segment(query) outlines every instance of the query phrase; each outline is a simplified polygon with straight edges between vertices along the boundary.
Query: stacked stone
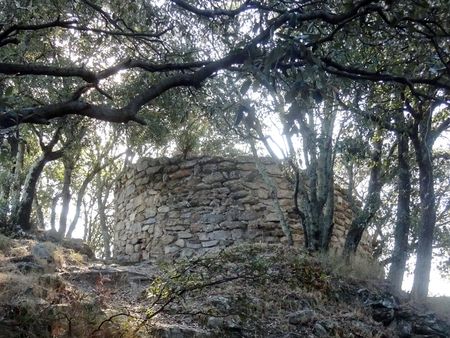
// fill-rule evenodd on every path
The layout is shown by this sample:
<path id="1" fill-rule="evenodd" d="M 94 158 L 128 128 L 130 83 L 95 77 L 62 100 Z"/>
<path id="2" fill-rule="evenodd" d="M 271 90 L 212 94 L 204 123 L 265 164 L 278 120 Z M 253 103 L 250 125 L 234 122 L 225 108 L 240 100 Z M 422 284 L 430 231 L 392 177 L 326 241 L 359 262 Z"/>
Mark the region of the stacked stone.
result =
<path id="1" fill-rule="evenodd" d="M 244 157 L 229 159 L 218 157 L 199 157 L 186 160 L 178 158 L 141 159 L 127 171 L 118 184 L 116 194 L 116 219 L 114 245 L 114 252 L 117 259 L 125 261 L 138 261 L 168 255 L 186 257 L 206 252 L 215 251 L 235 243 L 248 242 L 280 243 L 287 241 L 280 224 L 280 217 L 269 189 L 258 171 L 252 158 Z M 291 228 L 296 244 L 300 244 L 303 239 L 302 229 L 298 219 L 293 212 L 293 189 L 283 175 L 276 164 L 268 159 L 262 159 L 269 178 L 276 184 L 278 201 Z M 337 191 L 335 234 L 332 239 L 333 245 L 342 246 L 342 237 L 351 222 L 352 216 L 342 194 Z"/>

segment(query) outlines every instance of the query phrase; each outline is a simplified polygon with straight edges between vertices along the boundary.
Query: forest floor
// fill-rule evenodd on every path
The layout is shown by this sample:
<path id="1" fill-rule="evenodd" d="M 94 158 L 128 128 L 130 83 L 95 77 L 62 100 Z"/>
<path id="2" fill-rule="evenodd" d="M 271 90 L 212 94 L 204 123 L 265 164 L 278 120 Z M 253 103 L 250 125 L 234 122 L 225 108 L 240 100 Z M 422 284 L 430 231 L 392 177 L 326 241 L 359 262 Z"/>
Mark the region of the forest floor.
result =
<path id="1" fill-rule="evenodd" d="M 27 239 L 10 239 L 0 235 L 0 337 L 167 337 L 173 338 L 198 337 L 450 337 L 450 298 L 429 299 L 428 304 L 413 304 L 406 295 L 394 296 L 388 292 L 386 283 L 380 278 L 375 265 L 364 262 L 354 262 L 350 265 L 334 258 L 312 255 L 303 250 L 279 245 L 243 245 L 228 248 L 219 253 L 188 260 L 150 262 L 125 265 L 104 262 L 89 258 L 89 250 L 79 243 L 60 245 Z"/>

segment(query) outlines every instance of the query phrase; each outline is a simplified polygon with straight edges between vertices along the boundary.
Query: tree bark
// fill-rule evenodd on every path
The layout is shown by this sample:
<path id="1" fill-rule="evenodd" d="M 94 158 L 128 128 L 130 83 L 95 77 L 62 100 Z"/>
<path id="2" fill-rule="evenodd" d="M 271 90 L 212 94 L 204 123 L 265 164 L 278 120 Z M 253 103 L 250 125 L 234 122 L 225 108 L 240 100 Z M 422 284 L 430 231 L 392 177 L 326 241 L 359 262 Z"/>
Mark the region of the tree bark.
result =
<path id="1" fill-rule="evenodd" d="M 79 190 L 77 200 L 75 214 L 73 219 L 70 225 L 66 235 L 67 238 L 71 238 L 76 226 L 78 222 L 78 219 L 80 215 L 82 202 L 86 191 L 87 187 L 92 180 L 95 176 L 100 170 L 94 170 L 94 171 L 88 174 L 84 180 Z"/>
<path id="2" fill-rule="evenodd" d="M 25 151 L 25 144 L 22 140 L 18 140 L 18 146 L 16 155 L 16 159 L 14 167 L 13 176 L 11 187 L 11 191 L 10 195 L 11 201 L 11 217 L 13 222 L 16 221 L 15 217 L 18 211 L 19 206 L 20 202 L 21 188 L 21 180 L 20 176 L 22 172 L 23 168 L 24 155 Z"/>
<path id="3" fill-rule="evenodd" d="M 398 144 L 398 152 L 397 156 L 398 162 L 398 187 L 397 210 L 397 217 L 394 235 L 395 241 L 388 278 L 390 280 L 392 289 L 397 292 L 401 291 L 408 253 L 408 238 L 410 227 L 410 207 L 411 185 L 411 175 L 409 163 L 409 147 L 408 143 L 409 141 L 408 134 L 397 132 Z"/>
<path id="4" fill-rule="evenodd" d="M 45 165 L 49 162 L 57 159 L 63 156 L 61 151 L 57 151 L 55 152 L 44 152 L 36 161 L 31 167 L 26 177 L 22 191 L 22 196 L 18 208 L 17 213 L 14 218 L 15 222 L 21 226 L 24 231 L 31 231 L 31 226 L 30 219 L 32 208 L 33 201 L 36 191 L 36 187 L 43 169 Z"/>
<path id="5" fill-rule="evenodd" d="M 62 207 L 61 211 L 60 218 L 58 233 L 60 238 L 62 238 L 65 236 L 67 224 L 67 217 L 69 209 L 71 197 L 70 191 L 70 187 L 72 180 L 72 175 L 75 164 L 74 159 L 65 158 L 64 162 L 64 178 L 62 192 L 61 191 L 62 199 Z"/>
<path id="6" fill-rule="evenodd" d="M 412 290 L 412 296 L 417 300 L 421 300 L 425 299 L 428 293 L 432 258 L 432 247 L 436 220 L 435 199 L 435 195 L 433 181 L 432 152 L 432 140 L 424 135 L 419 136 L 417 130 L 410 135 L 413 143 L 416 155 L 416 160 L 419 168 L 419 172 L 420 210 L 421 208 L 419 235 L 417 251 L 417 257 Z"/>
<path id="7" fill-rule="evenodd" d="M 56 231 L 56 209 L 58 202 L 61 197 L 61 194 L 59 193 L 53 197 L 52 200 L 51 207 L 50 222 L 51 230 Z"/>
<path id="8" fill-rule="evenodd" d="M 5 177 L 4 175 L 2 182 L 0 182 L 0 224 L 6 226 L 8 222 L 8 218 L 10 210 L 10 198 L 12 191 L 12 185 L 14 176 L 14 172 L 15 168 L 13 161 L 17 158 L 17 154 L 19 149 L 19 141 L 17 135 L 13 134 L 3 137 L 2 147 L 4 142 L 7 149 L 1 149 L 2 152 L 5 151 L 9 153 L 7 160 L 8 163 L 3 168 Z"/>
<path id="9" fill-rule="evenodd" d="M 44 230 L 45 228 L 44 214 L 41 206 L 37 198 L 34 198 L 33 201 L 33 207 L 31 207 L 35 210 L 36 218 L 36 225 L 37 229 L 40 229 Z"/>
<path id="10" fill-rule="evenodd" d="M 371 156 L 371 166 L 369 185 L 365 203 L 362 211 L 356 216 L 351 225 L 348 233 L 346 239 L 343 252 L 344 257 L 349 258 L 351 254 L 355 253 L 364 232 L 370 223 L 380 205 L 380 194 L 382 186 L 381 177 L 382 139 L 380 136 L 373 144 L 373 150 Z"/>

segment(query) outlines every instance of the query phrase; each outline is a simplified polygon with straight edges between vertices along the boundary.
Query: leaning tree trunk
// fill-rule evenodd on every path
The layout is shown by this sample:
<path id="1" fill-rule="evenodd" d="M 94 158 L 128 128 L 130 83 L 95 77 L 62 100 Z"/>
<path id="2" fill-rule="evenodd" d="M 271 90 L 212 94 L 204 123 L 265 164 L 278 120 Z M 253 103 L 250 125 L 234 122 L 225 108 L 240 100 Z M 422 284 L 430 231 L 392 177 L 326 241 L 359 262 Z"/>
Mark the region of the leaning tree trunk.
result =
<path id="1" fill-rule="evenodd" d="M 425 299 L 428 293 L 432 258 L 432 247 L 436 220 L 435 195 L 433 181 L 432 152 L 432 142 L 430 138 L 420 136 L 415 131 L 410 135 L 415 149 L 416 159 L 419 168 L 420 210 L 421 212 L 416 265 L 414 275 L 414 280 L 412 290 L 412 294 L 415 299 L 420 300 Z"/>
<path id="2" fill-rule="evenodd" d="M 348 233 L 346 239 L 343 252 L 344 257 L 349 258 L 351 254 L 355 253 L 357 249 L 363 234 L 379 207 L 380 203 L 380 194 L 382 186 L 381 177 L 382 137 L 379 137 L 373 144 L 374 148 L 371 157 L 372 166 L 370 176 L 368 191 L 365 203 L 362 211 L 357 214 L 351 225 Z"/>
<path id="3" fill-rule="evenodd" d="M 89 173 L 85 178 L 78 192 L 75 214 L 67 232 L 66 237 L 71 238 L 79 219 L 81 210 L 81 207 L 86 190 L 89 184 L 95 177 L 99 173 L 112 163 L 112 161 L 119 157 L 121 154 L 116 156 L 103 165 L 97 164 L 95 166 Z"/>
<path id="4" fill-rule="evenodd" d="M 397 133 L 398 141 L 398 152 L 397 156 L 398 162 L 398 188 L 397 211 L 397 217 L 394 235 L 395 240 L 393 253 L 388 277 L 391 283 L 392 289 L 397 292 L 401 291 L 408 253 L 408 238 L 410 227 L 410 207 L 411 185 L 411 175 L 409 163 L 409 153 L 408 136 L 404 133 Z"/>
<path id="5" fill-rule="evenodd" d="M 89 173 L 84 180 L 80 188 L 78 193 L 76 206 L 75 213 L 74 217 L 70 225 L 66 235 L 67 238 L 71 238 L 79 219 L 81 210 L 81 207 L 83 200 L 87 187 L 92 180 L 94 178 L 98 171 L 94 171 L 90 173 Z"/>
<path id="6" fill-rule="evenodd" d="M 33 201 L 36 191 L 36 187 L 43 169 L 45 165 L 49 162 L 57 159 L 62 156 L 62 151 L 57 151 L 55 152 L 44 152 L 32 166 L 29 170 L 25 180 L 24 186 L 22 190 L 22 196 L 20 202 L 18 206 L 16 216 L 15 214 L 14 219 L 15 223 L 20 225 L 23 230 L 27 231 L 31 230 L 31 226 L 30 219 L 32 208 Z"/>

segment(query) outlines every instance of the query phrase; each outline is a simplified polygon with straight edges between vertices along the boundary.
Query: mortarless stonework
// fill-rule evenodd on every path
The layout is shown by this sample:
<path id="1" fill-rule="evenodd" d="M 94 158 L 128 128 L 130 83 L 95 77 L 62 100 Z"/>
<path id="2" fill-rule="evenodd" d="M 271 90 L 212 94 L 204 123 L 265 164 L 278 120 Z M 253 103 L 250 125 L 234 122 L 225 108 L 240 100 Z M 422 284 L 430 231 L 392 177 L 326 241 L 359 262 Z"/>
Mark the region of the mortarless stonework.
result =
<path id="1" fill-rule="evenodd" d="M 206 252 L 217 251 L 226 246 L 242 242 L 283 243 L 287 240 L 281 228 L 279 215 L 269 189 L 258 170 L 252 157 L 225 158 L 204 156 L 185 160 L 180 158 L 141 159 L 129 168 L 118 183 L 116 193 L 116 216 L 114 239 L 114 255 L 117 260 L 133 262 L 167 256 L 172 257 L 188 257 Z M 293 189 L 276 164 L 268 159 L 261 159 L 266 171 L 272 182 L 276 184 L 278 201 L 291 229 L 295 245 L 300 245 L 303 241 L 303 230 L 299 220 L 294 212 Z M 343 246 L 345 235 L 352 221 L 352 212 L 340 189 L 335 189 L 335 224 L 331 244 L 333 250 L 340 250 Z M 360 253 L 370 253 L 368 237 L 364 236 L 360 248 Z"/>

